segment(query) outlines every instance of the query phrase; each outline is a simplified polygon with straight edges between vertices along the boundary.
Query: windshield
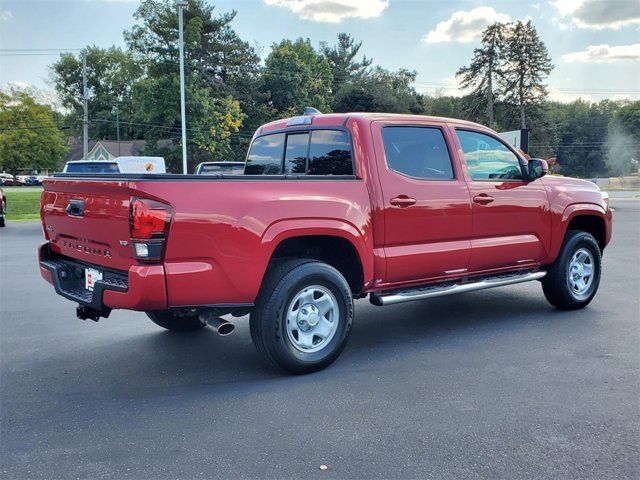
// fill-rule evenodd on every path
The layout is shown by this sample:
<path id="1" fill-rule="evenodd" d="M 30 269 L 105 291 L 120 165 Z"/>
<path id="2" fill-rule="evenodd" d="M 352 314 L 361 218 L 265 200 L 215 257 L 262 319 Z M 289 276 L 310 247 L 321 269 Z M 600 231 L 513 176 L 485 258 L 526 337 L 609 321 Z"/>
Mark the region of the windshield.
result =
<path id="1" fill-rule="evenodd" d="M 118 163 L 89 162 L 82 162 L 80 163 L 67 163 L 65 173 L 119 173 Z"/>

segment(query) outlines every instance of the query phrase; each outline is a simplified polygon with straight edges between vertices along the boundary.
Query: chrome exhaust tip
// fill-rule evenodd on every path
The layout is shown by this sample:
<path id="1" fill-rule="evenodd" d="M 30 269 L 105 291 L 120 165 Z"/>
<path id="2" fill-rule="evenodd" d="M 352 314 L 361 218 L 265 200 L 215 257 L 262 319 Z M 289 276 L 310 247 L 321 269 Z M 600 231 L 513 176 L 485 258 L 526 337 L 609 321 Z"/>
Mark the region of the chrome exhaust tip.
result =
<path id="1" fill-rule="evenodd" d="M 217 331 L 220 336 L 227 336 L 231 334 L 235 329 L 235 325 L 219 317 L 217 317 L 212 313 L 210 312 L 200 313 L 200 320 L 204 323 L 209 325 Z"/>
<path id="2" fill-rule="evenodd" d="M 218 334 L 222 336 L 226 336 L 232 334 L 235 329 L 235 325 L 227 321 L 223 320 L 221 324 L 216 329 Z"/>

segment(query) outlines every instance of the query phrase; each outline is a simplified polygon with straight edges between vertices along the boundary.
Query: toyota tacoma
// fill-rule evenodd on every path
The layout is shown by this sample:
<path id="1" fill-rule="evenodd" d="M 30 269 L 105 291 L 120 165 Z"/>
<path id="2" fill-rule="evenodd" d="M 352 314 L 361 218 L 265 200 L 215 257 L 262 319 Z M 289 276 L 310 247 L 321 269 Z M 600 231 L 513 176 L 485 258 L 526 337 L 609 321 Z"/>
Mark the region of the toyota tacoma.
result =
<path id="1" fill-rule="evenodd" d="M 232 332 L 233 325 L 220 317 L 250 315 L 251 338 L 263 360 L 290 373 L 306 373 L 325 368 L 337 358 L 350 336 L 354 312 L 353 299 L 368 296 L 372 304 L 381 306 L 538 280 L 547 299 L 555 307 L 566 310 L 583 308 L 594 298 L 601 278 L 601 255 L 611 238 L 612 215 L 607 198 L 591 181 L 548 175 L 545 160 L 528 159 L 488 128 L 475 123 L 447 118 L 375 113 L 309 114 L 268 123 L 255 131 L 242 175 L 59 174 L 45 180 L 40 212 L 46 241 L 39 249 L 40 273 L 61 295 L 78 304 L 77 316 L 96 320 L 116 309 L 140 310 L 162 328 L 182 333 L 213 325 L 222 335 Z"/>

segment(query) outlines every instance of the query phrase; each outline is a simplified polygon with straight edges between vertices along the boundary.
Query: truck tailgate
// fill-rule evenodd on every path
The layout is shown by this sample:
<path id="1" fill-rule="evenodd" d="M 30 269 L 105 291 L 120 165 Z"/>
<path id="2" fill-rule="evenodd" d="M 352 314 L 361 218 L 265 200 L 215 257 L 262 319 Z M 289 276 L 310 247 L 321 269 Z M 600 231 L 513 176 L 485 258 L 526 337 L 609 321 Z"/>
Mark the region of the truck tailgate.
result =
<path id="1" fill-rule="evenodd" d="M 119 180 L 95 180 L 49 179 L 44 182 L 44 191 L 42 195 L 41 212 L 44 231 L 50 241 L 51 251 L 84 262 L 118 270 L 128 270 L 130 266 L 136 263 L 130 243 L 129 209 L 131 196 L 127 181 Z"/>

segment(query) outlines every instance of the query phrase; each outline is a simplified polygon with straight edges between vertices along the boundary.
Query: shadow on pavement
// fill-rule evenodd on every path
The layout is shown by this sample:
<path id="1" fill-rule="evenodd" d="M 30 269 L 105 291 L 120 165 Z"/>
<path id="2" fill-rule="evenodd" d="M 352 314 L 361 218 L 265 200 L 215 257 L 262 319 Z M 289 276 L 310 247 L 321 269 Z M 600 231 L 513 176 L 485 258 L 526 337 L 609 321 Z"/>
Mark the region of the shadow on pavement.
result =
<path id="1" fill-rule="evenodd" d="M 250 340 L 247 317 L 232 319 L 237 325 L 236 333 L 222 338 L 211 328 L 196 332 L 182 333 L 168 332 L 149 324 L 132 324 L 146 320 L 134 318 L 124 320 L 137 329 L 135 333 L 118 330 L 117 338 L 112 338 L 108 327 L 102 332 L 94 331 L 86 348 L 63 350 L 53 357 L 32 359 L 30 378 L 38 384 L 41 376 L 58 376 L 57 389 L 61 395 L 101 391 L 116 395 L 153 395 L 173 389 L 203 389 L 210 392 L 240 389 L 264 388 L 271 381 L 279 379 L 288 383 L 289 377 L 264 365 L 260 360 Z M 383 308 L 373 307 L 366 301 L 357 302 L 354 326 L 349 344 L 337 362 L 326 371 L 292 380 L 306 382 L 333 374 L 347 375 L 357 365 L 369 365 L 364 368 L 376 368 L 377 363 L 401 356 L 406 347 L 425 349 L 459 348 L 459 342 L 476 342 L 479 333 L 506 328 L 520 329 L 544 322 L 572 317 L 571 313 L 553 311 L 539 290 L 539 298 L 525 291 L 504 289 L 488 292 L 423 301 Z M 88 327 L 102 328 L 110 319 Z"/>

